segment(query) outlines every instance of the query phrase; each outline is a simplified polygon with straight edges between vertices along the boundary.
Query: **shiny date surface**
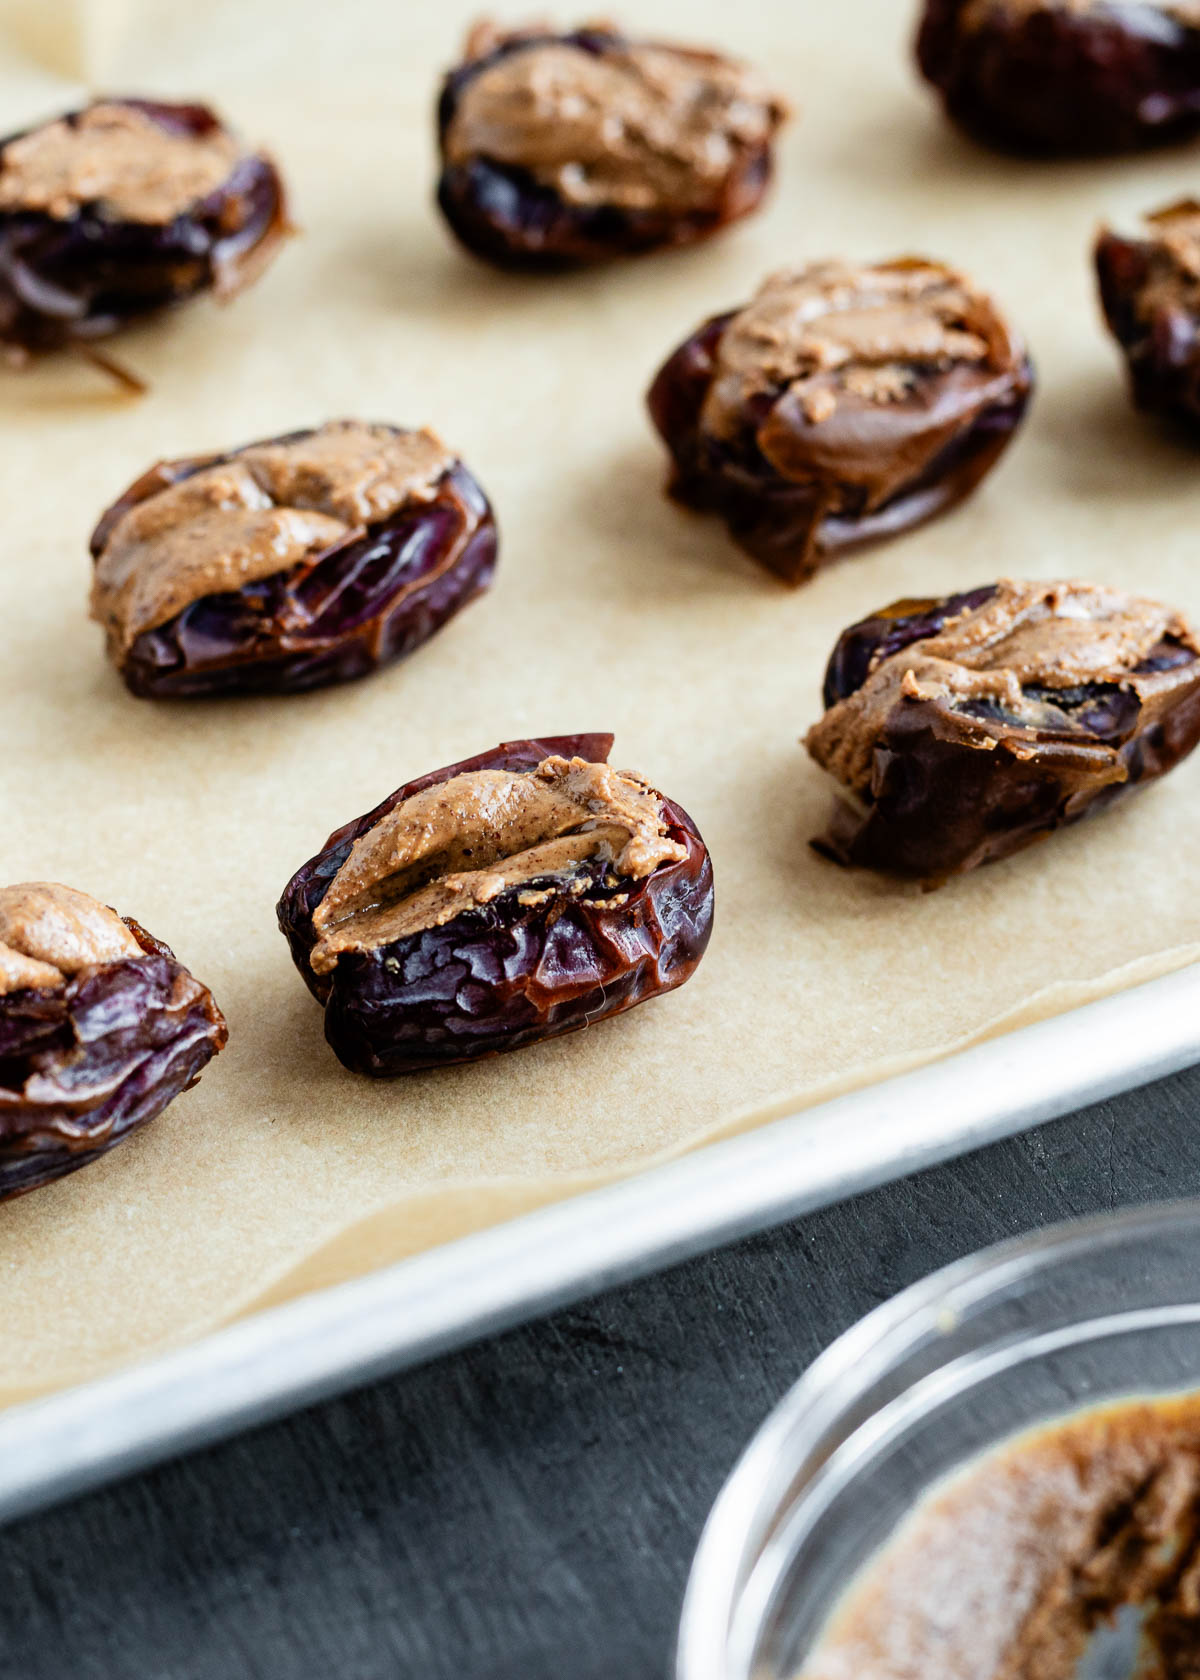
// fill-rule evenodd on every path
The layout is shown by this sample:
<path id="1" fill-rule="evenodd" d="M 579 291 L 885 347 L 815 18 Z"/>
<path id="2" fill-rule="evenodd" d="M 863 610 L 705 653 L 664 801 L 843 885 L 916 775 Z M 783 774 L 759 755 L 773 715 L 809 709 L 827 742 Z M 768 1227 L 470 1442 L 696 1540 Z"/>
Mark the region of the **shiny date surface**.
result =
<path id="1" fill-rule="evenodd" d="M 145 955 L 87 968 L 56 988 L 15 991 L 0 997 L 0 1198 L 26 1191 L 81 1168 L 161 1113 L 176 1096 L 191 1086 L 228 1038 L 224 1020 L 210 992 L 176 961 L 171 951 L 128 918 L 124 919 Z"/>
<path id="2" fill-rule="evenodd" d="M 314 974 L 309 959 L 316 940 L 312 917 L 355 842 L 400 802 L 459 773 L 487 769 L 531 771 L 550 754 L 606 762 L 613 741 L 609 735 L 580 735 L 510 743 L 408 783 L 368 814 L 333 833 L 323 849 L 290 880 L 278 907 L 279 922 L 301 975 L 325 1010 L 325 1037 L 345 1067 L 371 1076 L 386 1077 L 507 1052 L 593 1024 L 680 985 L 692 975 L 708 943 L 713 916 L 713 879 L 707 849 L 685 811 L 663 800 L 669 836 L 685 848 L 684 860 L 656 870 L 643 880 L 606 883 L 602 868 L 583 897 L 567 894 L 552 876 L 526 883 L 544 902 L 523 904 L 513 890 L 450 921 L 372 950 L 343 953 L 331 974 Z"/>

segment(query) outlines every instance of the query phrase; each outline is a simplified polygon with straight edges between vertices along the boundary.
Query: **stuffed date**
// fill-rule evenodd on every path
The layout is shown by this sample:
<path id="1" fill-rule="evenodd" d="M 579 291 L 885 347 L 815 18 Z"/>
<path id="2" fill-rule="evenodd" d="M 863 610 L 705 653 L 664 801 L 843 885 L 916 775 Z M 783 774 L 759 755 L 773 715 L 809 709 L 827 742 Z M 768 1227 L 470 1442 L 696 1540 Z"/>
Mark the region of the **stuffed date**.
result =
<path id="1" fill-rule="evenodd" d="M 1145 238 L 1128 238 L 1104 228 L 1096 243 L 1095 258 L 1101 301 L 1107 324 L 1125 354 L 1133 398 L 1139 408 L 1181 422 L 1195 434 L 1200 434 L 1200 202 L 1188 198 L 1147 216 Z"/>
<path id="2" fill-rule="evenodd" d="M 226 1024 L 209 991 L 178 963 L 167 946 L 81 891 L 53 883 L 26 883 L 0 889 L 0 1199 L 26 1191 L 82 1167 L 162 1112 L 176 1096 L 190 1087 L 227 1040 Z"/>
<path id="3" fill-rule="evenodd" d="M 104 627 L 110 656 L 134 695 L 163 698 L 294 691 L 354 679 L 411 653 L 488 586 L 494 569 L 497 541 L 491 506 L 472 474 L 432 433 L 339 420 L 227 453 L 161 463 L 139 478 L 103 516 L 93 536 L 92 616 Z"/>
<path id="4" fill-rule="evenodd" d="M 265 155 L 248 153 L 205 105 L 106 99 L 0 141 L 0 343 L 17 358 L 107 336 L 132 321 L 207 290 L 227 299 L 255 278 L 273 257 L 287 229 L 284 187 L 275 167 Z"/>
<path id="5" fill-rule="evenodd" d="M 1200 740 L 1200 644 L 1182 615 L 1159 603 L 1087 582 L 1003 582 L 939 600 L 902 600 L 843 632 L 824 679 L 825 716 L 807 733 L 807 750 L 842 786 L 829 831 L 815 846 L 836 860 L 934 883 L 1009 854 L 1107 806 L 1179 764 Z"/>
<path id="6" fill-rule="evenodd" d="M 940 92 L 949 117 L 978 140 L 1001 149 L 1036 155 L 1100 155 L 1178 140 L 1200 129 L 1200 7 L 1195 0 L 927 0 L 917 42 L 917 60 L 922 73 Z"/>
<path id="7" fill-rule="evenodd" d="M 437 116 L 442 162 L 437 201 L 454 234 L 474 254 L 506 267 L 582 265 L 655 248 L 696 242 L 757 207 L 771 176 L 773 139 L 787 108 L 749 68 L 712 52 L 629 40 L 607 25 L 589 26 L 561 35 L 539 26 L 505 33 L 482 23 L 469 36 L 464 62 L 445 78 Z"/>
<path id="8" fill-rule="evenodd" d="M 338 830 L 288 884 L 277 911 L 300 975 L 325 1009 L 325 1037 L 346 1068 L 384 1078 L 510 1051 L 596 1023 L 686 982 L 701 959 L 712 929 L 713 885 L 708 852 L 689 816 L 638 776 L 608 766 L 611 735 L 578 735 L 510 743 L 407 783 L 367 815 Z"/>
<path id="9" fill-rule="evenodd" d="M 963 499 L 995 463 L 1021 421 L 1032 389 L 1032 369 L 1020 339 L 1010 330 L 992 300 L 956 271 L 924 259 L 906 258 L 869 266 L 831 260 L 777 273 L 764 283 L 748 307 L 710 319 L 676 350 L 657 375 L 647 396 L 651 417 L 674 459 L 669 492 L 687 506 L 723 516 L 736 543 L 789 584 L 802 583 L 832 556 L 909 529 Z"/>

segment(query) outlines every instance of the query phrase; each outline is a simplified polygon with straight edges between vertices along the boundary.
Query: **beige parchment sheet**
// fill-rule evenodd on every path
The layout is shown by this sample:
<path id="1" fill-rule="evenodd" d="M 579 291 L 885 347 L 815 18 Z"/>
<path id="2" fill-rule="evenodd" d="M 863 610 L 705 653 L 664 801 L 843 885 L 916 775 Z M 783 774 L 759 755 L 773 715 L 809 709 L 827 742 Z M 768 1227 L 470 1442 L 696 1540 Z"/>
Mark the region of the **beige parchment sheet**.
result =
<path id="1" fill-rule="evenodd" d="M 212 986 L 230 1021 L 231 1046 L 159 1122 L 93 1167 L 0 1208 L 0 1402 L 29 1396 L 193 1337 L 238 1312 L 352 1275 L 898 1066 L 926 1060 L 996 1024 L 1046 1013 L 1186 961 L 1200 938 L 1200 760 L 1106 819 L 930 895 L 832 868 L 807 850 L 830 796 L 797 742 L 816 711 L 823 662 L 841 626 L 882 603 L 1013 575 L 1077 574 L 1157 593 L 1200 615 L 1200 459 L 1131 413 L 1093 301 L 1087 247 L 1100 216 L 1127 217 L 1198 185 L 1200 150 L 1101 165 L 1023 166 L 975 151 L 946 129 L 909 67 L 910 6 L 900 0 L 640 0 L 629 16 L 644 32 L 723 45 L 769 68 L 801 113 L 782 141 L 778 187 L 766 212 L 707 248 L 554 280 L 502 277 L 460 255 L 432 211 L 431 107 L 439 71 L 453 58 L 475 0 L 120 0 L 0 0 L 0 108 L 6 130 L 100 90 L 208 96 L 282 161 L 303 231 L 256 288 L 224 312 L 205 302 L 123 339 L 119 351 L 151 384 L 145 399 L 122 398 L 86 366 L 63 360 L 0 379 L 0 636 L 4 697 L 0 773 L 0 879 L 62 878 L 137 916 Z M 643 770 L 694 814 L 715 858 L 719 917 L 707 960 L 684 990 L 593 1031 L 486 1065 L 377 1085 L 341 1070 L 273 922 L 278 890 L 329 833 L 410 776 L 516 736 L 607 727 L 616 733 L 615 762 Z M 910 249 L 960 262 L 994 289 L 1030 338 L 1041 381 L 1029 426 L 982 491 L 949 518 L 788 592 L 731 548 L 720 526 L 680 512 L 662 498 L 663 457 L 643 415 L 643 388 L 664 354 L 706 314 L 741 301 L 771 267 L 830 253 L 883 257 Z M 340 414 L 436 426 L 476 470 L 497 506 L 503 547 L 496 587 L 409 662 L 356 685 L 300 698 L 168 705 L 134 701 L 119 684 L 85 615 L 88 533 L 98 511 L 154 458 L 233 445 Z"/>

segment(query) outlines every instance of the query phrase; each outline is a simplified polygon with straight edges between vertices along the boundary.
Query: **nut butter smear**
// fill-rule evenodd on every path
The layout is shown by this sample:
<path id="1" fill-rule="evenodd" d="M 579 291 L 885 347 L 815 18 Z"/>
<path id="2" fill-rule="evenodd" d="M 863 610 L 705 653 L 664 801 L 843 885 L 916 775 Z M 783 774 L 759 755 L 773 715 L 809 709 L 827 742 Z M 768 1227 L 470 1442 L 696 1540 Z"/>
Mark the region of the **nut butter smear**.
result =
<path id="1" fill-rule="evenodd" d="M 165 226 L 226 182 L 242 154 L 236 140 L 222 129 L 200 137 L 173 131 L 134 107 L 101 101 L 72 118 L 53 121 L 9 143 L 0 155 L 0 211 L 42 211 L 57 219 L 68 219 L 86 205 L 97 204 L 110 219 Z"/>
<path id="2" fill-rule="evenodd" d="M 610 865 L 615 876 L 637 880 L 686 856 L 685 848 L 667 838 L 660 797 L 635 775 L 602 764 L 548 757 L 531 774 L 489 769 L 463 773 L 411 795 L 359 838 L 312 918 L 319 940 L 310 957 L 317 973 L 332 971 L 341 952 L 369 950 L 449 921 L 470 908 L 489 903 L 508 888 L 543 877 L 571 877 L 579 865 L 597 858 Z M 585 891 L 591 876 L 580 874 L 571 890 Z"/>
<path id="3" fill-rule="evenodd" d="M 566 201 L 582 206 L 609 204 L 629 210 L 703 210 L 715 203 L 741 149 L 766 144 L 787 109 L 752 69 L 728 60 L 654 46 L 616 44 L 598 53 L 564 43 L 542 42 L 515 49 L 482 70 L 465 84 L 444 141 L 447 162 L 463 166 L 478 157 L 527 170 Z"/>
<path id="4" fill-rule="evenodd" d="M 1167 636 L 1194 646 L 1187 623 L 1168 606 L 1088 583 L 1001 582 L 990 600 L 947 621 L 941 630 L 877 662 L 860 688 L 830 708 L 807 735 L 806 744 L 814 759 L 853 791 L 865 795 L 870 790 L 875 748 L 892 709 L 903 701 L 926 701 L 993 700 L 1029 728 L 1044 724 L 1044 704 L 1024 693 L 1026 685 L 1050 690 L 1109 683 L 1127 686 L 1143 698 L 1185 680 L 1187 671 L 1133 674 L 1136 666 Z M 985 751 L 996 744 L 980 719 L 977 745 Z"/>
<path id="5" fill-rule="evenodd" d="M 1200 1395 L 1122 1402 L 1086 1411 L 1011 1441 L 957 1474 L 945 1489 L 924 1500 L 834 1614 L 830 1628 L 796 1680 L 1070 1680 L 1102 1669 L 1081 1663 L 1095 1633 L 1126 1605 L 1145 1611 L 1136 1674 L 1146 1680 L 1193 1680 L 1200 1643 Z M 1102 1672 L 1132 1674 L 1125 1665 Z"/>
<path id="6" fill-rule="evenodd" d="M 719 439 L 736 435 L 745 425 L 746 405 L 754 396 L 791 388 L 807 421 L 816 428 L 831 418 L 847 396 L 861 403 L 885 405 L 905 398 L 913 386 L 915 368 L 944 369 L 960 364 L 1009 365 L 1014 347 L 988 299 L 974 290 L 961 274 L 916 258 L 868 267 L 830 260 L 768 277 L 750 304 L 730 320 L 718 345 L 714 378 L 703 410 L 703 426 Z"/>
<path id="7" fill-rule="evenodd" d="M 24 883 L 0 889 L 0 996 L 26 988 L 45 989 L 56 987 L 82 969 L 146 954 L 124 922 L 111 910 L 80 891 L 54 883 Z"/>
<path id="8" fill-rule="evenodd" d="M 252 445 L 151 494 L 128 509 L 107 531 L 95 569 L 91 611 L 117 649 L 125 652 L 142 633 L 168 622 L 197 600 L 273 576 L 345 540 L 363 535 L 370 524 L 389 518 L 410 502 L 428 501 L 455 458 L 432 433 L 396 431 L 386 426 L 339 420 L 297 439 Z"/>

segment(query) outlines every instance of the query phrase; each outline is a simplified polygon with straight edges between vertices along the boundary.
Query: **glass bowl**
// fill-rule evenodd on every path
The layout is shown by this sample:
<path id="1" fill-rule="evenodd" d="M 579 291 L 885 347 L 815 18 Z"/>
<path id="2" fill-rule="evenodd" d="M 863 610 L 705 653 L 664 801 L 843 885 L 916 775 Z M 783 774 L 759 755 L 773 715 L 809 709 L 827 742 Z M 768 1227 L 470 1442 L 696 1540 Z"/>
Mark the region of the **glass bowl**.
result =
<path id="1" fill-rule="evenodd" d="M 1006 1439 L 1058 1416 L 1110 1400 L 1200 1389 L 1200 1202 L 1167 1204 L 1078 1221 L 998 1246 L 939 1271 L 870 1313 L 821 1355 L 766 1422 L 728 1480 L 706 1524 L 689 1579 L 677 1648 L 677 1680 L 795 1680 L 847 1586 L 936 1482 Z"/>

